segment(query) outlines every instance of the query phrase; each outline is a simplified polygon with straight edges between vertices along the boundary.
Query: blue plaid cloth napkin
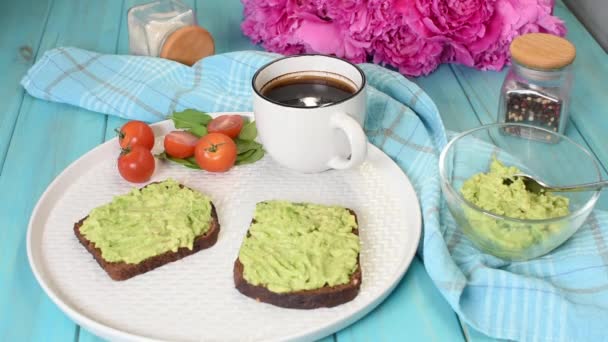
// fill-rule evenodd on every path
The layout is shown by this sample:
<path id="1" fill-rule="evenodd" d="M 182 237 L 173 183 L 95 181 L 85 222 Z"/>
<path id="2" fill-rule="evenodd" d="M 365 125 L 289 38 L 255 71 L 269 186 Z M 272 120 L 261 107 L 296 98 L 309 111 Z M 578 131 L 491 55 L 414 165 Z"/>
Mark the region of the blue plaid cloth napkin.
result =
<path id="1" fill-rule="evenodd" d="M 541 341 L 608 341 L 608 214 L 596 210 L 575 236 L 551 254 L 526 262 L 506 262 L 478 251 L 457 228 L 441 196 L 438 174 L 438 154 L 448 140 L 437 109 L 432 100 L 416 85 L 397 73 L 375 65 L 361 64 L 369 83 L 368 115 L 365 128 L 371 143 L 379 147 L 401 167 L 413 182 L 421 203 L 424 225 L 424 234 L 420 249 L 427 271 L 439 290 L 462 319 L 485 334 L 503 339 Z M 248 111 L 252 110 L 251 78 L 258 68 L 279 55 L 260 52 L 235 52 L 208 57 L 190 67 L 162 59 L 131 56 L 105 55 L 74 48 L 58 48 L 45 53 L 21 81 L 28 94 L 42 99 L 74 105 L 98 112 L 151 122 L 162 120 L 170 113 L 188 108 L 195 108 L 206 111 Z"/>

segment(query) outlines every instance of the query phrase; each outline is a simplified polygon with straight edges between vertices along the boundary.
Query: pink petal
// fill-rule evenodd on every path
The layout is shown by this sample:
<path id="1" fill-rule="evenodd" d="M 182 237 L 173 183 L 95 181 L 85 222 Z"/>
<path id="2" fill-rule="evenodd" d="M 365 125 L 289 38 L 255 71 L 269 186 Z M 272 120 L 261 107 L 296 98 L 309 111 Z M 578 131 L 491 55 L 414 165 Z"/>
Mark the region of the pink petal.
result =
<path id="1" fill-rule="evenodd" d="M 296 37 L 297 37 L 308 45 L 314 51 L 325 54 L 341 54 L 344 49 L 341 43 L 343 42 L 343 37 L 341 37 L 339 28 L 332 23 L 322 22 L 315 22 L 308 20 L 304 20 L 295 32 Z"/>

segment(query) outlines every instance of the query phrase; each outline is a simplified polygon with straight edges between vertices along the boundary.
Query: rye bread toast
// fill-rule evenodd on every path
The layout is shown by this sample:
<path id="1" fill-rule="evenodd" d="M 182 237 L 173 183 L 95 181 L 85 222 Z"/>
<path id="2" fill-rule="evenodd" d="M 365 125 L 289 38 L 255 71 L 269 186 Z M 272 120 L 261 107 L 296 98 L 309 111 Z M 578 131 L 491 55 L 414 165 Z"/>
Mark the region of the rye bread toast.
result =
<path id="1" fill-rule="evenodd" d="M 178 260 L 214 245 L 217 240 L 220 228 L 217 213 L 214 205 L 211 202 L 211 224 L 208 230 L 203 234 L 195 238 L 192 250 L 185 247 L 179 248 L 176 252 L 170 251 L 146 259 L 136 264 L 131 264 L 123 262 L 109 262 L 103 259 L 101 251 L 94 243 L 90 241 L 80 232 L 80 228 L 88 216 L 85 217 L 74 224 L 74 233 L 82 245 L 90 252 L 101 267 L 113 280 L 122 281 L 147 272 L 164 265 Z M 181 189 L 185 186 L 180 185 Z"/>
<path id="2" fill-rule="evenodd" d="M 362 281 L 362 273 L 358 256 L 357 258 L 357 269 L 351 274 L 349 282 L 340 285 L 332 286 L 326 285 L 318 289 L 306 290 L 282 293 L 276 293 L 261 285 L 254 285 L 248 282 L 244 277 L 244 266 L 237 257 L 234 263 L 233 276 L 236 289 L 244 295 L 252 298 L 258 301 L 285 308 L 302 309 L 312 309 L 324 307 L 333 307 L 345 303 L 354 299 L 358 294 Z M 357 215 L 353 210 L 347 209 L 354 217 L 358 226 Z M 358 228 L 353 230 L 353 234 L 359 235 Z M 246 235 L 249 236 L 249 230 Z M 255 223 L 254 219 L 251 224 Z"/>

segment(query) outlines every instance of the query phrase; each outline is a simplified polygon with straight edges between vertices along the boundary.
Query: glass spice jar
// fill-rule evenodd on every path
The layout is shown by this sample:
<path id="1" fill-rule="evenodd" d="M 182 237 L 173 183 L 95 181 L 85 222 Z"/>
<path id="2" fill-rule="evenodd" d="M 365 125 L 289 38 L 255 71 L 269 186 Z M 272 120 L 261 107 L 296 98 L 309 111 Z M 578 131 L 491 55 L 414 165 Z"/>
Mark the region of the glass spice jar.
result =
<path id="1" fill-rule="evenodd" d="M 530 124 L 556 132 L 564 133 L 568 119 L 568 109 L 572 79 L 572 64 L 576 55 L 576 48 L 567 40 L 557 36 L 541 33 L 532 33 L 517 37 L 511 44 L 510 48 L 512 64 L 503 83 L 500 96 L 498 114 L 498 122 Z M 507 132 L 530 138 L 542 139 L 552 142 L 552 135 L 540 135 L 538 130 L 523 131 L 518 127 L 516 131 Z"/>
<path id="2" fill-rule="evenodd" d="M 214 53 L 214 40 L 208 31 L 197 25 L 194 11 L 178 0 L 161 0 L 129 8 L 128 14 L 129 48 L 131 54 L 165 58 L 177 61 L 190 66 L 200 59 Z"/>

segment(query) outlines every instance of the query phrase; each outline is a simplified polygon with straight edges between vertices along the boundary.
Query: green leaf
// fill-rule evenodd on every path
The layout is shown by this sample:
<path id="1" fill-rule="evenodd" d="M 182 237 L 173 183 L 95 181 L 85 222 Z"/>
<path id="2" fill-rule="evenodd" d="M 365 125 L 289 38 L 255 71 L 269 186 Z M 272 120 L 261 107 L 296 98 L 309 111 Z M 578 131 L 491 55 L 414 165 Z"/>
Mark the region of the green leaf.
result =
<path id="1" fill-rule="evenodd" d="M 242 140 L 238 138 L 234 140 L 237 146 L 237 154 L 241 154 L 253 149 L 257 149 L 262 147 L 262 145 L 254 141 L 252 141 Z"/>
<path id="2" fill-rule="evenodd" d="M 204 112 L 193 109 L 187 109 L 181 112 L 174 112 L 171 117 L 179 120 L 183 122 L 188 122 L 192 124 L 203 125 L 207 125 L 213 118 Z"/>
<path id="3" fill-rule="evenodd" d="M 186 130 L 193 134 L 199 137 L 201 137 L 207 134 L 208 132 L 206 126 L 198 126 L 192 127 Z"/>
<path id="4" fill-rule="evenodd" d="M 254 152 L 246 158 L 241 159 L 243 160 L 238 160 L 239 158 L 237 157 L 236 165 L 241 165 L 253 163 L 259 160 L 263 157 L 265 153 L 263 149 L 262 148 L 258 148 L 258 149 L 253 150 Z"/>
<path id="5" fill-rule="evenodd" d="M 187 121 L 171 116 L 169 116 L 170 120 L 171 118 L 173 122 L 175 127 L 178 128 L 189 128 L 193 125 L 191 122 Z"/>
<path id="6" fill-rule="evenodd" d="M 239 134 L 238 138 L 242 140 L 246 140 L 250 141 L 254 140 L 257 136 L 257 129 L 254 121 L 245 124 L 241 130 L 240 134 Z"/>
<path id="7" fill-rule="evenodd" d="M 193 109 L 187 109 L 181 112 L 177 112 L 173 113 L 170 117 L 174 123 L 175 128 L 186 129 L 191 133 L 199 137 L 203 136 L 207 134 L 207 130 L 206 125 L 210 122 L 212 118 L 204 112 L 197 111 Z"/>
<path id="8" fill-rule="evenodd" d="M 237 155 L 236 162 L 237 164 L 242 161 L 246 160 L 251 157 L 255 152 L 256 154 L 257 149 L 251 149 L 241 154 Z"/>
<path id="9" fill-rule="evenodd" d="M 192 157 L 190 158 L 183 159 L 172 157 L 166 154 L 166 152 L 163 152 L 155 156 L 163 160 L 168 160 L 192 169 L 200 169 L 200 168 L 196 162 L 195 158 Z"/>
<path id="10" fill-rule="evenodd" d="M 184 166 L 192 169 L 196 169 L 200 170 L 200 167 L 195 162 L 194 164 L 192 163 L 188 160 L 170 157 L 169 159 L 174 162 Z"/>

